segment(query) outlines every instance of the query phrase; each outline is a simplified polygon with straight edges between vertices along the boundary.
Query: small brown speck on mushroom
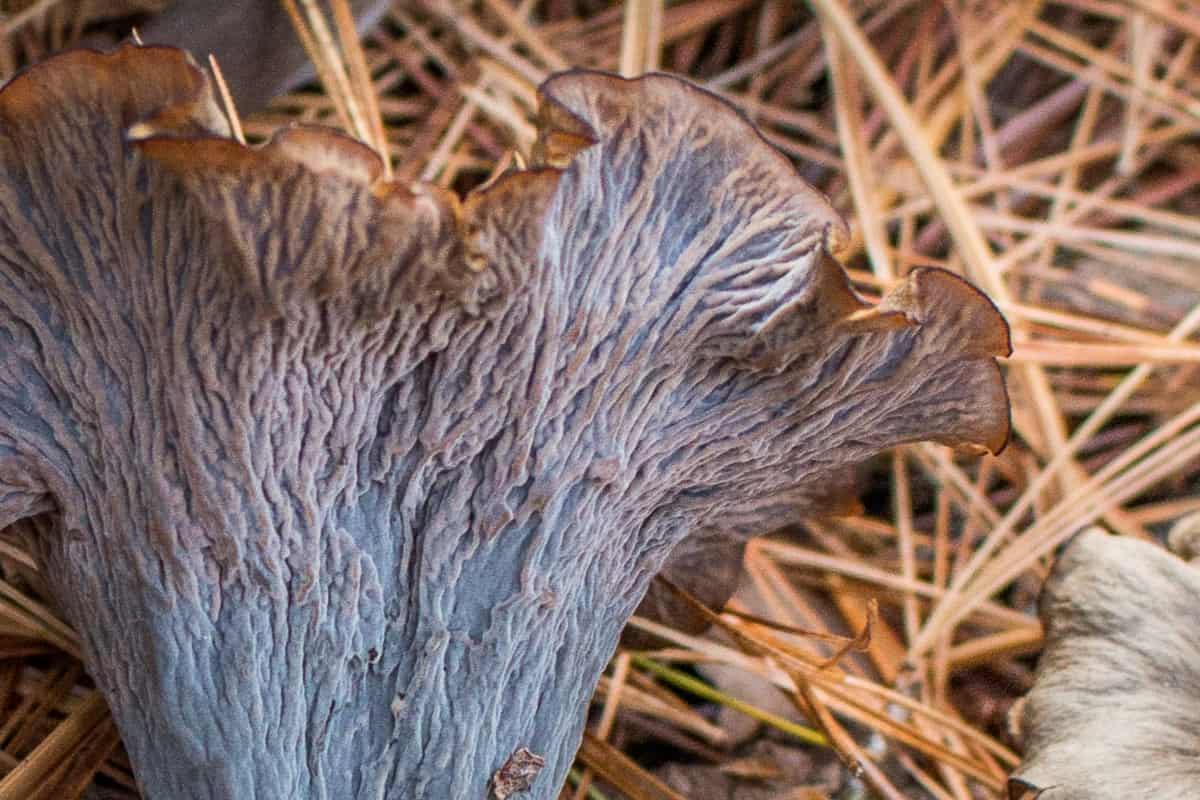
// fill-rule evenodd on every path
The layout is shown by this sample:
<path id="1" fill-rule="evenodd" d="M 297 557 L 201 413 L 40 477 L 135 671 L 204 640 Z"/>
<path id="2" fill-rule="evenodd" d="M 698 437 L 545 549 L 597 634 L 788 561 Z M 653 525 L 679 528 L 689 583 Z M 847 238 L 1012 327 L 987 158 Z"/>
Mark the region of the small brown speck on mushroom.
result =
<path id="1" fill-rule="evenodd" d="M 528 790 L 537 776 L 545 765 L 544 758 L 522 747 L 514 751 L 492 778 L 492 786 L 491 793 L 494 800 L 505 800 L 514 795 Z"/>

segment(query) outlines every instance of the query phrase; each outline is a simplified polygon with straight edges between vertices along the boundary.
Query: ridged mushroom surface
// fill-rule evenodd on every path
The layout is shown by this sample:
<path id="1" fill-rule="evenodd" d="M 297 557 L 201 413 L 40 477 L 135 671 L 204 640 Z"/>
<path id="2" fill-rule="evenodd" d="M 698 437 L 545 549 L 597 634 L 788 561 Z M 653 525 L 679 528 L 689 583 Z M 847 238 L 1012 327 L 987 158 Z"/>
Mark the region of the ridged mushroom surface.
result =
<path id="1" fill-rule="evenodd" d="M 996 356 L 1008 353 L 1007 325 L 984 295 L 946 271 L 917 270 L 872 308 L 857 298 L 833 255 L 846 230 L 835 212 L 743 118 L 714 96 L 663 74 L 630 81 L 582 70 L 556 76 L 543 85 L 539 140 L 530 165 L 461 200 L 435 186 L 386 184 L 370 149 L 337 133 L 297 127 L 258 149 L 231 142 L 204 76 L 180 50 L 126 46 L 110 54 L 76 50 L 29 69 L 0 90 L 0 521 L 33 536 L 46 578 L 66 616 L 80 629 L 88 667 L 110 704 L 147 798 L 482 798 L 493 775 L 523 751 L 523 765 L 545 761 L 527 796 L 555 797 L 580 738 L 586 702 L 625 622 L 672 551 L 694 529 L 750 534 L 820 505 L 850 467 L 895 444 L 925 439 L 1000 448 L 1008 435 L 1008 406 Z"/>

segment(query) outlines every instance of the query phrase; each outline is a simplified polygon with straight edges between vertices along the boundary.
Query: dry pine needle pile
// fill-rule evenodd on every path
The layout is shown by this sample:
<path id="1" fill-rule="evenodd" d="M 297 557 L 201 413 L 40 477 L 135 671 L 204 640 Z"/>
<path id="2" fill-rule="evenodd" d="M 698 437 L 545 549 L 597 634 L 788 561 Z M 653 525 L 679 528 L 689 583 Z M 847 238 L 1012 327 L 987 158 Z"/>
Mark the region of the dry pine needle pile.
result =
<path id="1" fill-rule="evenodd" d="M 964 275 L 990 295 L 1012 325 L 1014 352 L 1006 366 L 1015 436 L 1000 457 L 973 457 L 928 444 L 897 450 L 860 476 L 863 513 L 821 520 L 779 520 L 780 530 L 749 545 L 741 588 L 709 635 L 694 637 L 637 619 L 632 625 L 662 645 L 654 651 L 619 651 L 596 692 L 590 729 L 563 797 L 718 798 L 1001 798 L 1020 755 L 1005 718 L 1012 703 L 1029 689 L 1042 638 L 1035 601 L 1057 547 L 1089 524 L 1124 536 L 1153 539 L 1200 503 L 1200 6 L 1139 0 L 980 1 L 848 0 L 395 0 L 379 27 L 364 37 L 356 103 L 312 85 L 241 121 L 250 142 L 296 120 L 346 126 L 388 154 L 396 179 L 429 181 L 465 192 L 521 158 L 532 144 L 536 86 L 550 74 L 576 64 L 631 75 L 659 69 L 684 75 L 736 104 L 853 223 L 849 270 L 858 292 L 871 299 L 917 266 L 940 266 Z M 42 597 L 36 564 L 13 540 L 0 537 L 0 800 L 137 797 L 118 735 L 79 663 L 77 638 Z M 151 0 L 0 2 L 0 79 L 72 41 L 107 42 L 165 5 Z"/>

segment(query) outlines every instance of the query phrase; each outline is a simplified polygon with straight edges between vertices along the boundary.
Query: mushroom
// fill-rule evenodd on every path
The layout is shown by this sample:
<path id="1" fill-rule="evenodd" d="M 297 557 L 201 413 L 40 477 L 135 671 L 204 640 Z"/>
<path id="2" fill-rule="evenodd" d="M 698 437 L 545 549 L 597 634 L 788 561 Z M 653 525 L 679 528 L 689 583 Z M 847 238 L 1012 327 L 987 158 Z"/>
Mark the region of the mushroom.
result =
<path id="1" fill-rule="evenodd" d="M 1133 798 L 1183 800 L 1197 796 L 1200 775 L 1200 567 L 1183 559 L 1190 557 L 1188 526 L 1200 527 L 1200 517 L 1182 521 L 1172 533 L 1171 543 L 1185 548 L 1181 558 L 1150 542 L 1112 536 L 1095 527 L 1074 539 L 1057 560 L 1040 600 L 1046 642 L 1033 688 L 1012 714 L 1024 749 L 1023 761 L 1010 782 L 1010 798 L 1032 796 L 1047 800 L 1122 800 Z"/>
<path id="2" fill-rule="evenodd" d="M 579 744 L 588 697 L 651 579 L 690 530 L 709 526 L 744 535 L 817 503 L 845 470 L 889 446 L 921 439 L 1001 448 L 1008 434 L 1008 406 L 996 355 L 1008 353 L 1007 325 L 983 294 L 944 270 L 916 270 L 872 308 L 858 299 L 831 253 L 847 234 L 837 213 L 725 102 L 679 79 L 658 74 L 631 81 L 585 70 L 556 75 L 542 86 L 538 141 L 528 169 L 512 171 L 463 200 L 434 186 L 381 183 L 379 159 L 364 145 L 326 129 L 290 128 L 259 149 L 232 142 L 202 72 L 179 50 L 126 45 L 109 54 L 74 50 L 27 70 L 0 91 L 0 522 L 39 513 L 33 544 L 50 591 L 81 634 L 86 665 L 109 704 L 147 798 L 483 798 L 493 777 L 519 777 L 530 798 L 554 797 Z"/>

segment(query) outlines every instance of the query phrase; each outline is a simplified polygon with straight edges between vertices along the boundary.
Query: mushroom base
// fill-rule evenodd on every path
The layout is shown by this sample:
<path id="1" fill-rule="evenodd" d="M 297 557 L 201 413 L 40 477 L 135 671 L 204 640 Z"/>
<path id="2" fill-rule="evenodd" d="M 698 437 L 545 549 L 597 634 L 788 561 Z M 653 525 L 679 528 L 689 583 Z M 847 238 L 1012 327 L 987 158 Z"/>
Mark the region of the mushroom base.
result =
<path id="1" fill-rule="evenodd" d="M 582 732 L 587 699 L 612 652 L 634 596 L 618 610 L 585 590 L 562 595 L 525 589 L 506 538 L 458 563 L 452 594 L 441 589 L 444 574 L 412 582 L 386 580 L 349 536 L 327 548 L 316 581 L 307 585 L 302 575 L 275 586 L 222 585 L 203 573 L 173 574 L 170 593 L 103 551 L 117 540 L 104 532 L 71 535 L 39 536 L 46 572 L 58 597 L 70 599 L 66 614 L 84 635 L 86 664 L 110 704 L 147 800 L 342 798 L 487 798 L 493 775 L 522 747 L 546 761 L 523 798 L 555 798 L 571 763 Z M 106 565 L 103 573 L 79 567 L 86 563 Z"/>

